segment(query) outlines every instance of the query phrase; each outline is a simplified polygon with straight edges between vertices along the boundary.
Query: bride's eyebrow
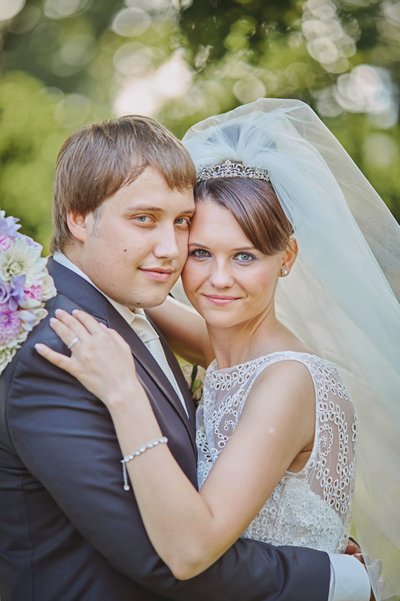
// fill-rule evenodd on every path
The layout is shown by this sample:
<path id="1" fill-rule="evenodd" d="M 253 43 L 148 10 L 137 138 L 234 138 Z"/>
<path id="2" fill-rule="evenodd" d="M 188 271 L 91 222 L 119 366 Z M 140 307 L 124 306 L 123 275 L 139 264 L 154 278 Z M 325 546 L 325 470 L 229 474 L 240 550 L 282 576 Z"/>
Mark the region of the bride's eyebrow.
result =
<path id="1" fill-rule="evenodd" d="M 256 250 L 255 246 L 247 246 L 243 247 L 233 248 L 232 250 L 236 252 L 243 251 L 252 251 Z"/>
<path id="2" fill-rule="evenodd" d="M 234 252 L 254 251 L 257 250 L 255 246 L 244 246 L 246 247 L 241 247 L 231 248 L 230 250 Z M 208 245 L 203 243 L 197 242 L 189 242 L 188 247 L 194 246 L 204 248 L 208 248 Z"/>
<path id="3" fill-rule="evenodd" d="M 199 242 L 189 242 L 188 244 L 189 248 L 191 246 L 197 246 L 206 248 L 207 246 L 206 244 Z"/>

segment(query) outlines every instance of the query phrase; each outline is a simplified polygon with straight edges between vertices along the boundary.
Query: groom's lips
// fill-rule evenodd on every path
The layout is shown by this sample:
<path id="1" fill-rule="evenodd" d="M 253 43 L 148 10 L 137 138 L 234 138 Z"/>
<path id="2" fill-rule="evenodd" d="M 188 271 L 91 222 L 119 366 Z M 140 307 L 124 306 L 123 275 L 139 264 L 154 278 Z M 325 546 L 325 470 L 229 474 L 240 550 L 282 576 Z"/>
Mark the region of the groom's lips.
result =
<path id="1" fill-rule="evenodd" d="M 175 271 L 174 269 L 170 268 L 153 267 L 143 267 L 139 268 L 143 273 L 151 279 L 162 282 L 166 282 Z"/>

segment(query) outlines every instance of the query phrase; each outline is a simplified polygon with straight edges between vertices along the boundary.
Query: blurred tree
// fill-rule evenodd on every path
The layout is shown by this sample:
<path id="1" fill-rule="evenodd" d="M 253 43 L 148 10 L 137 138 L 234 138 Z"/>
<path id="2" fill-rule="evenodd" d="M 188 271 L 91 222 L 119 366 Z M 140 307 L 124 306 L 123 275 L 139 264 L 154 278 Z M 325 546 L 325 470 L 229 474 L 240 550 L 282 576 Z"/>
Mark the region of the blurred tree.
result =
<path id="1" fill-rule="evenodd" d="M 193 71 L 193 85 L 184 98 L 165 105 L 159 116 L 182 136 L 187 126 L 186 114 L 194 122 L 211 114 L 225 111 L 262 96 L 300 98 L 312 106 L 335 134 L 380 193 L 396 217 L 400 221 L 399 177 L 398 173 L 400 129 L 398 125 L 400 72 L 400 2 L 395 0 L 309 0 L 302 2 L 291 0 L 265 2 L 261 0 L 207 0 L 188 4 L 183 2 L 180 15 L 181 45 L 187 49 L 186 58 Z"/>
<path id="2" fill-rule="evenodd" d="M 113 0 L 0 0 L 0 207 L 21 219 L 24 232 L 30 234 L 47 247 L 50 236 L 50 203 L 54 165 L 59 147 L 71 130 L 87 122 L 123 112 L 141 112 L 153 114 L 180 136 L 196 121 L 263 96 L 300 98 L 310 104 L 339 139 L 400 221 L 399 117 L 400 59 L 400 0 Z"/>
<path id="3" fill-rule="evenodd" d="M 335 133 L 400 220 L 399 175 L 399 113 L 400 0 L 130 0 L 1 0 L 0 5 L 0 67 L 4 79 L 0 86 L 0 158 L 2 165 L 0 180 L 1 206 L 20 214 L 27 229 L 44 241 L 48 238 L 49 220 L 46 216 L 50 201 L 52 167 L 60 141 L 73 129 L 86 122 L 122 112 L 151 112 L 180 136 L 197 120 L 264 96 L 301 98 L 311 105 Z M 27 200 L 27 192 L 33 186 L 36 191 L 35 202 Z M 25 127 L 19 123 L 19 112 Z"/>
<path id="4" fill-rule="evenodd" d="M 50 236 L 50 226 L 49 205 L 51 196 L 53 171 L 56 153 L 65 136 L 66 130 L 57 118 L 57 110 L 60 100 L 60 95 L 46 92 L 41 82 L 22 72 L 15 72 L 5 75 L 0 82 L 0 161 L 1 167 L 0 188 L 1 208 L 21 219 L 24 231 L 46 246 Z"/>
<path id="5" fill-rule="evenodd" d="M 91 63 L 99 49 L 99 42 L 103 34 L 109 27 L 112 14 L 123 5 L 123 0 L 117 0 L 111 4 L 105 0 L 97 0 L 93 3 L 86 0 L 28 0 L 22 10 L 7 24 L 3 31 L 3 67 L 7 70 L 24 70 L 44 82 L 46 86 L 61 88 L 65 93 L 89 90 L 91 85 Z"/>

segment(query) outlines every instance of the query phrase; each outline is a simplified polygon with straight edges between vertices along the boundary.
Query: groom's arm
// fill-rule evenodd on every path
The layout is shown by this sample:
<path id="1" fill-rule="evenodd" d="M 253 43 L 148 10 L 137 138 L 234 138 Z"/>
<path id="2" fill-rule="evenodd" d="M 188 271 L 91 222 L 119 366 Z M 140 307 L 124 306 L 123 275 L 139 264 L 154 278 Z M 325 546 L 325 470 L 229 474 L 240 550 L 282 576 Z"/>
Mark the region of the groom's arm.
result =
<path id="1" fill-rule="evenodd" d="M 9 424 L 15 447 L 29 470 L 46 488 L 83 537 L 119 571 L 146 588 L 170 599 L 200 601 L 245 601 L 249 600 L 304 601 L 327 601 L 330 581 L 330 563 L 327 555 L 317 551 L 292 547 L 274 547 L 251 541 L 240 540 L 215 564 L 202 574 L 188 581 L 177 581 L 157 556 L 146 534 L 133 495 L 123 490 L 119 468 L 120 452 L 111 420 L 106 409 L 71 377 L 48 363 L 36 354 L 32 346 L 36 338 L 34 334 L 19 354 L 10 395 Z M 170 437 L 172 450 L 179 453 L 187 435 L 178 418 Z M 46 341 L 41 328 L 41 340 L 58 350 L 64 350 L 49 329 Z"/>

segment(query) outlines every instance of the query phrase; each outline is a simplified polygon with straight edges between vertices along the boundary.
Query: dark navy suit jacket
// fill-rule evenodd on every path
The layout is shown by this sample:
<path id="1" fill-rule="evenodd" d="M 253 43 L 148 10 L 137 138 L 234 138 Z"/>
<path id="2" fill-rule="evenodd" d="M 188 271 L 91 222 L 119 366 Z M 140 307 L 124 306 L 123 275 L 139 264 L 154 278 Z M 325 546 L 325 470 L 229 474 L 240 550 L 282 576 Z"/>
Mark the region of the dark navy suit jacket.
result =
<path id="1" fill-rule="evenodd" d="M 131 346 L 138 373 L 150 399 L 162 431 L 168 438 L 171 451 L 190 480 L 196 484 L 196 462 L 194 409 L 178 365 L 170 351 L 165 347 L 168 360 L 186 399 L 189 415 L 188 419 L 172 386 L 144 345 L 125 321 L 100 292 L 76 274 L 50 259 L 49 268 L 59 294 L 48 302 L 49 316 L 36 327 L 0 378 L 0 601 L 154 601 L 167 598 L 184 601 L 327 601 L 330 572 L 328 556 L 324 553 L 293 547 L 276 547 L 252 541 L 239 540 L 219 561 L 202 574 L 188 581 L 178 582 L 155 552 L 147 536 L 132 491 L 123 491 L 120 464 L 121 454 L 111 419 L 106 408 L 71 376 L 50 364 L 36 353 L 34 344 L 40 341 L 63 353 L 67 349 L 50 328 L 48 321 L 58 307 L 70 311 L 78 306 L 120 333 Z"/>

